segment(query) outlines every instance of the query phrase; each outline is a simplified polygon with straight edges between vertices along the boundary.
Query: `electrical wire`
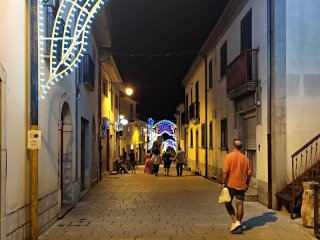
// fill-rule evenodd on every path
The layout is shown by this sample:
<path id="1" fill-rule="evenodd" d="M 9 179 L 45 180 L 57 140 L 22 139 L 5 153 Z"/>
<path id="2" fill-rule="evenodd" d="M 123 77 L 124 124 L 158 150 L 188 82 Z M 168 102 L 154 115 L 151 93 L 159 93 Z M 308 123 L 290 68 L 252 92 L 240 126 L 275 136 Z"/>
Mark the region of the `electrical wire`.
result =
<path id="1" fill-rule="evenodd" d="M 191 54 L 196 54 L 200 51 L 196 50 L 188 50 L 190 51 L 174 52 L 163 53 L 151 54 L 133 54 L 125 53 L 111 52 L 109 53 L 113 56 L 128 57 L 134 58 L 135 57 L 149 58 L 162 57 L 180 56 Z"/>

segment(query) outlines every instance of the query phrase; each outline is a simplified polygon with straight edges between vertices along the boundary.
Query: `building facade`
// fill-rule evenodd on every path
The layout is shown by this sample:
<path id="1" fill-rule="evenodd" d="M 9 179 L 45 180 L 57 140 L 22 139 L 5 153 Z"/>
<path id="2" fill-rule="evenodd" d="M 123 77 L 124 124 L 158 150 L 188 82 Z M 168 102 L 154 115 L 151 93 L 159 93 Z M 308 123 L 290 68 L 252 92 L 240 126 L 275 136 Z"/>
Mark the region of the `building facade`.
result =
<path id="1" fill-rule="evenodd" d="M 39 181 L 38 192 L 38 224 L 39 232 L 43 232 L 60 217 L 77 204 L 87 191 L 99 180 L 102 173 L 107 171 L 106 163 L 101 169 L 99 146 L 100 142 L 99 129 L 103 118 L 107 117 L 113 122 L 115 118 L 115 110 L 112 104 L 108 103 L 99 104 L 103 83 L 101 76 L 105 76 L 105 72 L 117 71 L 115 65 L 107 66 L 101 71 L 102 66 L 99 49 L 102 46 L 111 45 L 110 38 L 105 38 L 103 43 L 95 31 L 89 31 L 88 36 L 86 50 L 77 68 L 62 77 L 57 81 L 52 82 L 46 93 L 39 100 L 39 129 L 41 133 L 41 147 L 38 152 L 39 164 L 38 177 Z M 30 128 L 30 112 L 34 110 L 30 108 L 30 64 L 29 55 L 31 50 L 29 36 L 29 7 L 30 2 L 1 1 L 0 6 L 1 23 L 0 44 L 0 116 L 1 156 L 0 160 L 1 184 L 1 239 L 25 239 L 29 236 L 30 220 L 30 167 L 29 163 L 30 157 L 27 147 L 27 132 Z M 41 1 L 45 14 L 39 20 L 44 29 L 42 37 L 50 37 L 55 10 L 59 7 L 59 1 Z M 39 45 L 40 81 L 50 77 L 50 61 L 51 55 L 49 41 Z M 105 25 L 107 21 L 104 11 L 98 18 Z M 110 148 L 110 152 L 115 152 L 115 139 Z M 74 24 L 68 31 L 73 31 Z M 109 32 L 107 27 L 104 31 Z"/>
<path id="2" fill-rule="evenodd" d="M 147 123 L 137 117 L 140 115 L 136 111 L 138 102 L 135 101 L 126 96 L 122 96 L 124 97 L 120 97 L 120 113 L 124 118 L 128 119 L 128 123 L 126 126 L 122 126 L 120 133 L 119 131 L 120 143 L 120 155 L 123 155 L 124 150 L 127 154 L 134 150 L 136 162 L 139 164 L 144 164 L 144 159 L 147 149 Z"/>
<path id="3" fill-rule="evenodd" d="M 319 31 L 319 27 L 315 25 L 313 19 L 317 19 L 319 8 L 315 8 L 319 3 L 312 1 L 306 3 L 300 0 L 270 1 L 245 0 L 230 2 L 208 38 L 183 81 L 185 88 L 184 110 L 177 111 L 181 118 L 185 115 L 188 119 L 188 124 L 183 126 L 189 162 L 191 168 L 199 171 L 202 175 L 222 182 L 222 170 L 225 156 L 232 148 L 232 140 L 238 138 L 243 141 L 243 152 L 250 158 L 253 171 L 253 175 L 250 188 L 259 201 L 271 207 L 276 207 L 275 194 L 292 181 L 292 164 L 291 155 L 302 146 L 320 132 L 319 124 L 315 120 L 320 114 L 314 110 L 319 103 L 319 98 L 316 94 L 319 90 L 318 71 L 317 64 L 320 58 L 311 53 L 320 47 L 315 40 L 315 33 Z"/>

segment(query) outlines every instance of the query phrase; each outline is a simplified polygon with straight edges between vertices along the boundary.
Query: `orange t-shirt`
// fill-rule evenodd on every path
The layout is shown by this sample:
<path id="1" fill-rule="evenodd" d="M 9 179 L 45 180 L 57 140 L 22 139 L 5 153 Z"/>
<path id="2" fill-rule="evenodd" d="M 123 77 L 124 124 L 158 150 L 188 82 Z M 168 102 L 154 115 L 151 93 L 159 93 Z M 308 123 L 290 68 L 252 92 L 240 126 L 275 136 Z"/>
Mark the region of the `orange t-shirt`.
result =
<path id="1" fill-rule="evenodd" d="M 224 165 L 224 173 L 229 175 L 227 186 L 231 188 L 234 188 L 238 190 L 246 190 L 247 186 L 246 184 L 247 176 L 252 174 L 251 173 L 251 169 L 249 159 L 243 154 L 238 150 L 234 149 L 231 153 L 227 154 Z"/>

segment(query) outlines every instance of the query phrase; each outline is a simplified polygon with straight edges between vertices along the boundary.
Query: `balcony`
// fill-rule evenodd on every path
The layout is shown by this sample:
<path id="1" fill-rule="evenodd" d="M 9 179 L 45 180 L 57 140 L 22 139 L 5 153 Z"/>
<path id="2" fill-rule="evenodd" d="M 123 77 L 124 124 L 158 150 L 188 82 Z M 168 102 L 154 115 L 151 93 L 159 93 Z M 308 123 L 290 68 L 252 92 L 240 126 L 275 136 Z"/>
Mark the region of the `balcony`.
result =
<path id="1" fill-rule="evenodd" d="M 229 100 L 237 100 L 247 95 L 256 91 L 258 76 L 258 49 L 246 49 L 236 58 L 228 65 L 227 70 L 227 92 Z"/>
<path id="2" fill-rule="evenodd" d="M 80 64 L 80 74 L 83 85 L 90 91 L 94 91 L 95 72 L 95 65 L 92 59 L 89 54 L 84 54 L 82 62 L 82 64 Z"/>
<path id="3" fill-rule="evenodd" d="M 200 106 L 199 102 L 193 102 L 189 107 L 189 116 L 190 122 L 192 122 L 194 124 L 198 124 L 200 121 L 200 113 L 199 115 L 200 111 L 198 110 L 200 110 L 199 106 Z"/>

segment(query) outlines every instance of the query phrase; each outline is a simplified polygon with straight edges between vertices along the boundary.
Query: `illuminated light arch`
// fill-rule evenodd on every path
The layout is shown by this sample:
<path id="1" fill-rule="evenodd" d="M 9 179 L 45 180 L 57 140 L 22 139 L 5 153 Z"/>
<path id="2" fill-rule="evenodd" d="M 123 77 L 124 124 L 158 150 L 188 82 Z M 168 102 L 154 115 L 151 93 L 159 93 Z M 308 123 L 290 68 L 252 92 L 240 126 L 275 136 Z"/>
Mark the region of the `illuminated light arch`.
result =
<path id="1" fill-rule="evenodd" d="M 177 142 L 171 139 L 168 139 L 162 143 L 162 147 L 164 152 L 167 148 L 168 147 L 172 147 L 176 152 L 177 148 Z"/>
<path id="2" fill-rule="evenodd" d="M 42 98 L 56 81 L 57 82 L 65 76 L 69 75 L 79 64 L 88 44 L 90 29 L 92 21 L 95 15 L 104 3 L 104 0 L 61 0 L 61 1 L 54 20 L 51 37 L 44 36 L 45 30 L 44 5 L 47 1 L 38 1 L 38 30 L 39 48 L 38 53 L 41 58 L 39 58 L 39 67 L 38 76 L 40 80 L 39 95 Z M 46 64 L 44 60 L 45 54 L 45 45 L 46 41 L 50 41 L 49 66 L 49 73 L 46 77 L 45 66 Z"/>
<path id="3" fill-rule="evenodd" d="M 173 140 L 169 141 L 167 141 L 171 139 L 166 140 L 163 144 L 164 148 L 167 145 L 172 146 L 176 151 L 177 143 L 176 145 L 177 139 L 176 132 L 177 128 L 176 124 L 168 120 L 162 120 L 153 125 L 154 126 L 149 126 L 149 137 L 150 141 L 148 147 L 148 149 L 151 149 L 154 141 L 156 141 L 158 136 L 162 136 L 163 134 L 167 134 L 173 138 Z M 165 150 L 165 149 L 166 148 L 162 149 Z"/>

